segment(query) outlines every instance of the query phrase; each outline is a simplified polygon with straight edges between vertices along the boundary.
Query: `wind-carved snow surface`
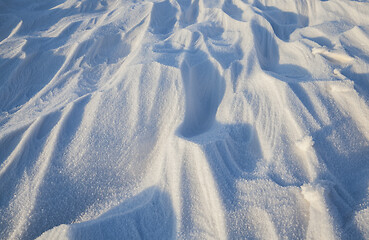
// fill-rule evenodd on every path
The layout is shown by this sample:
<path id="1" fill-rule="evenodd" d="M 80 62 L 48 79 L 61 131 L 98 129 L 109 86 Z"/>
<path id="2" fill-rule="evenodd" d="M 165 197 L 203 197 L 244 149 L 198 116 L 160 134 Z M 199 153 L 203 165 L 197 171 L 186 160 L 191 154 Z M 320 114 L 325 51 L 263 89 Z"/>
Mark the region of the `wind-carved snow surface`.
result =
<path id="1" fill-rule="evenodd" d="M 369 5 L 367 1 L 319 0 L 190 0 L 140 1 L 85 0 L 49 1 L 1 0 L 0 9 L 0 239 L 306 239 L 369 239 Z"/>

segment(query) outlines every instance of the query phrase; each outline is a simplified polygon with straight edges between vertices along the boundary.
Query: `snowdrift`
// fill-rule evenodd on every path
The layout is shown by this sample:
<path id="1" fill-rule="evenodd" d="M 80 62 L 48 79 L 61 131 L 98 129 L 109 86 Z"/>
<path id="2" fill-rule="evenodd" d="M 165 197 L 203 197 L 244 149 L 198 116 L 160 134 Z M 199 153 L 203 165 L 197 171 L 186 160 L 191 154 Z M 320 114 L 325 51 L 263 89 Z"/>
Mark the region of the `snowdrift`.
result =
<path id="1" fill-rule="evenodd" d="M 120 1 L 106 0 L 58 0 L 52 1 L 0 0 L 0 239 L 369 239 L 369 3 L 365 1 L 331 0 L 166 0 Z"/>

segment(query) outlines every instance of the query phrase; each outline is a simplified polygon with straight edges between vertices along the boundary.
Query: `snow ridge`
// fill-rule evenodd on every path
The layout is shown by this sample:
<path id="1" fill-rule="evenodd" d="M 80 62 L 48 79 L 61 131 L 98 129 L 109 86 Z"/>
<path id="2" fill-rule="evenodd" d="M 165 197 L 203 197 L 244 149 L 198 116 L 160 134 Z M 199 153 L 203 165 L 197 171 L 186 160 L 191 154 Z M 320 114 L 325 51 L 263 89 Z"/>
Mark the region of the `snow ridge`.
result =
<path id="1" fill-rule="evenodd" d="M 325 239 L 369 239 L 369 233 L 369 57 L 369 5 L 368 1 L 320 0 L 150 0 L 136 1 L 90 0 L 45 1 L 3 0 L 0 6 L 0 239 Z"/>

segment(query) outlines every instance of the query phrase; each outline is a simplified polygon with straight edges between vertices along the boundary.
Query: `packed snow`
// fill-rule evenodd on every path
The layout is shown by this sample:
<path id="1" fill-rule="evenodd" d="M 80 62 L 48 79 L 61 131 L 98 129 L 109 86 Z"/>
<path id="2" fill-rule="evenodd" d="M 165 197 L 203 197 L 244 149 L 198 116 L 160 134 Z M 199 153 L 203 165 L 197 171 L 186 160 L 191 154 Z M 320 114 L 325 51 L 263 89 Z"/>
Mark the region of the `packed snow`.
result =
<path id="1" fill-rule="evenodd" d="M 369 1 L 348 0 L 54 0 L 0 0 L 0 239 L 300 239 L 369 239 Z"/>

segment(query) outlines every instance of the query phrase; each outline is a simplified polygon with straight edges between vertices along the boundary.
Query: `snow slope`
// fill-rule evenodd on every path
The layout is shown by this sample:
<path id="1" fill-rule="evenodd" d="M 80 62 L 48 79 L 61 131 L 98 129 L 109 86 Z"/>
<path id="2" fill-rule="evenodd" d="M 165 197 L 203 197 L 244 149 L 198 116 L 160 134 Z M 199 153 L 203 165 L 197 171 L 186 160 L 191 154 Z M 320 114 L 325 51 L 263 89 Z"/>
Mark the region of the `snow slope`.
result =
<path id="1" fill-rule="evenodd" d="M 0 0 L 0 239 L 307 239 L 369 239 L 369 2 L 342 0 L 159 0 L 53 0 Z"/>

